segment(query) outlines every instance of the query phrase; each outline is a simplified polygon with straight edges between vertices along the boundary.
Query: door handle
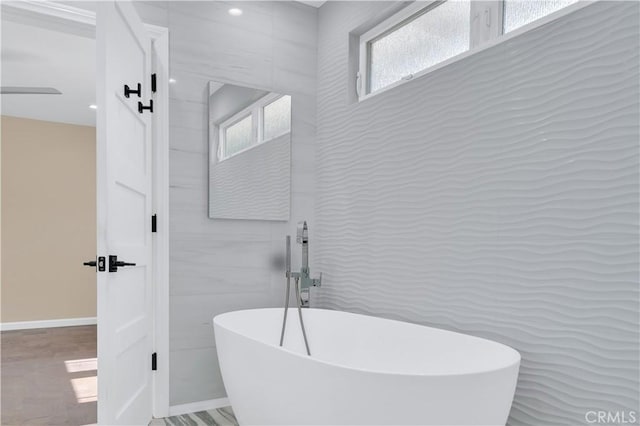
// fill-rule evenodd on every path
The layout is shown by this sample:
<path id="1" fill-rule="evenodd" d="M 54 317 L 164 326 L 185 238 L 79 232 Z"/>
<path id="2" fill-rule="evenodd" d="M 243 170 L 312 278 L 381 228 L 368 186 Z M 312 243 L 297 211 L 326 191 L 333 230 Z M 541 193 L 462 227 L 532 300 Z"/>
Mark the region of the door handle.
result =
<path id="1" fill-rule="evenodd" d="M 117 272 L 118 268 L 119 267 L 132 266 L 136 266 L 136 263 L 125 262 L 123 261 L 118 261 L 116 255 L 110 255 L 109 258 L 109 272 Z"/>
<path id="2" fill-rule="evenodd" d="M 86 266 L 93 267 L 97 267 L 97 270 L 101 272 L 105 271 L 105 257 L 101 256 L 99 256 L 96 261 L 91 261 L 83 262 L 83 265 Z"/>

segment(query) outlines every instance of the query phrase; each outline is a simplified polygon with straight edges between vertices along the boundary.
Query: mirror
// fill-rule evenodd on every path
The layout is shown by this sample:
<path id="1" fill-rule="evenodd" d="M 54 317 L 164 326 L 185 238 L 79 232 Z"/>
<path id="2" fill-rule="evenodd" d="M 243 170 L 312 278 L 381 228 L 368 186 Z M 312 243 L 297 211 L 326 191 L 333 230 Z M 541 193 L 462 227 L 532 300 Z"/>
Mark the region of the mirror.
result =
<path id="1" fill-rule="evenodd" d="M 211 81 L 209 87 L 209 217 L 217 219 L 238 219 L 288 221 L 290 213 L 291 129 L 291 96 L 259 89 Z"/>

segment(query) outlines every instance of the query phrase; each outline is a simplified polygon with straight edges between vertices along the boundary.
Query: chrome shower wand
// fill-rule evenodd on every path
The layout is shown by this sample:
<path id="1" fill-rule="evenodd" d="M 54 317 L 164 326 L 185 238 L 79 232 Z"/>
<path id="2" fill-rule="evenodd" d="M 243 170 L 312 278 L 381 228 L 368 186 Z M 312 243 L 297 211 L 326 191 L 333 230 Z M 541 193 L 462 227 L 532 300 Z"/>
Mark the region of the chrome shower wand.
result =
<path id="1" fill-rule="evenodd" d="M 280 346 L 283 346 L 283 343 L 286 325 L 287 317 L 289 302 L 290 289 L 291 267 L 291 238 L 288 234 L 286 237 L 286 246 L 285 265 L 286 287 L 285 306 L 284 310 L 283 323 L 280 340 Z"/>

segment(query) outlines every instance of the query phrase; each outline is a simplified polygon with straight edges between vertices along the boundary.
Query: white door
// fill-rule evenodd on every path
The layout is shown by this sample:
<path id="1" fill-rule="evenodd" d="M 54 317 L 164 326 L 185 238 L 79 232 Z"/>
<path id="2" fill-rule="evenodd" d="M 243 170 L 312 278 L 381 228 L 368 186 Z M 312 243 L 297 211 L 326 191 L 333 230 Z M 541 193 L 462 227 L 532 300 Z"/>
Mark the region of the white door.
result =
<path id="1" fill-rule="evenodd" d="M 106 256 L 106 271 L 97 273 L 98 363 L 98 423 L 105 425 L 147 425 L 151 418 L 152 408 L 151 363 L 152 344 L 151 237 L 150 231 L 152 182 L 151 145 L 151 110 L 138 108 L 149 106 L 151 95 L 151 41 L 131 2 L 109 1 L 98 5 L 96 33 L 98 63 L 97 70 L 97 176 L 98 256 Z M 117 261 L 135 264 L 116 267 L 118 271 L 110 271 L 110 256 L 117 256 Z M 124 86 L 136 91 L 140 82 L 141 94 L 131 93 L 126 98 Z"/>

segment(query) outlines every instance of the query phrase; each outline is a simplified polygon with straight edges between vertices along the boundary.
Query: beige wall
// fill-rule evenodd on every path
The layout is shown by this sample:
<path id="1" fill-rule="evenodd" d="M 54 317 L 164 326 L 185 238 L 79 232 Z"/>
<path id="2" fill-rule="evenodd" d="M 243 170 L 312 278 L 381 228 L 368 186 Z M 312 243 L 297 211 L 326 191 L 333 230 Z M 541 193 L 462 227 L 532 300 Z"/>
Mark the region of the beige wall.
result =
<path id="1" fill-rule="evenodd" d="M 1 131 L 2 224 L 1 321 L 6 322 L 88 317 L 96 316 L 96 277 L 93 268 L 82 266 L 82 262 L 94 258 L 96 249 L 95 127 L 73 125 L 2 116 Z"/>

